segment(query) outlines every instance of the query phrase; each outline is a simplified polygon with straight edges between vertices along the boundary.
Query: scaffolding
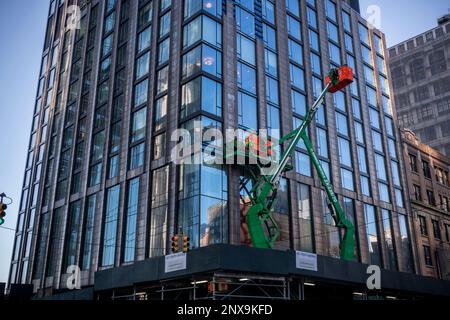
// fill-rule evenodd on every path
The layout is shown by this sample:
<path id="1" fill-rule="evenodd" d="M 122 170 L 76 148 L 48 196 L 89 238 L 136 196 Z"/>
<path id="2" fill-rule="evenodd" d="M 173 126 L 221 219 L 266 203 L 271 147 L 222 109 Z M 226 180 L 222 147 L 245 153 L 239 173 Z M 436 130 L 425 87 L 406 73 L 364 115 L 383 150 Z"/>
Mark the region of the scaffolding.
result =
<path id="1" fill-rule="evenodd" d="M 289 300 L 292 298 L 291 293 L 290 280 L 285 277 L 279 277 L 240 273 L 231 273 L 215 272 L 211 274 L 199 275 L 194 275 L 188 278 L 179 278 L 162 280 L 158 283 L 143 285 L 136 285 L 132 287 L 115 289 L 108 294 L 102 294 L 97 297 L 100 299 L 125 300 L 191 300 L 195 301 L 202 300 L 246 300 L 251 299 L 256 300 L 260 299 L 269 300 Z"/>

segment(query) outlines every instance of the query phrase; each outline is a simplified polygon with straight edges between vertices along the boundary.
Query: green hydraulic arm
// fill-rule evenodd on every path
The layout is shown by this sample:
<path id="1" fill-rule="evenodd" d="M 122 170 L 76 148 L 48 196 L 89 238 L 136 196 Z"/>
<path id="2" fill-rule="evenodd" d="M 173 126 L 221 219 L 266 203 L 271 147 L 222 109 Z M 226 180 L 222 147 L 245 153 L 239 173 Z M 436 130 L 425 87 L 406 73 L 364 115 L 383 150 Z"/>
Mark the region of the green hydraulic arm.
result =
<path id="1" fill-rule="evenodd" d="M 276 196 L 281 174 L 288 170 L 287 166 L 294 150 L 300 139 L 302 139 L 310 156 L 310 158 L 316 170 L 327 195 L 330 206 L 332 210 L 332 215 L 337 227 L 344 229 L 344 234 L 340 249 L 341 258 L 345 260 L 352 260 L 354 252 L 354 226 L 346 217 L 331 184 L 326 175 L 307 135 L 307 129 L 313 119 L 324 98 L 331 88 L 333 88 L 333 93 L 349 84 L 353 79 L 351 74 L 351 81 L 343 83 L 340 74 L 340 70 L 332 69 L 327 77 L 328 83 L 318 98 L 313 105 L 308 111 L 304 121 L 299 128 L 280 139 L 279 144 L 290 141 L 288 146 L 282 154 L 278 164 L 268 175 L 261 175 L 257 176 L 253 174 L 254 185 L 249 193 L 251 201 L 251 206 L 247 213 L 246 218 L 250 236 L 253 246 L 259 248 L 271 248 L 279 236 L 279 229 L 277 223 L 271 214 L 276 202 Z M 343 67 L 346 71 L 351 73 L 351 69 L 347 67 Z"/>

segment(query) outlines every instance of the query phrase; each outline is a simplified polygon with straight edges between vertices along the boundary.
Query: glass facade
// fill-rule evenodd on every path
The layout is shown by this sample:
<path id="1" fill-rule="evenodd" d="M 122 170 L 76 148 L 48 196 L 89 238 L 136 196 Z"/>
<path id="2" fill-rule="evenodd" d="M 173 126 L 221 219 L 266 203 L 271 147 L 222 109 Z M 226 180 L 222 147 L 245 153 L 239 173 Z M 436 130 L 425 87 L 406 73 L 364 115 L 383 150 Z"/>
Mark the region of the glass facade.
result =
<path id="1" fill-rule="evenodd" d="M 403 187 L 399 144 L 386 77 L 383 40 L 341 1 L 327 0 L 320 5 L 313 1 L 285 0 L 286 12 L 279 14 L 276 0 L 265 0 L 228 2 L 216 0 L 188 0 L 180 1 L 136 0 L 136 10 L 131 10 L 131 0 L 105 1 L 83 7 L 80 31 L 65 31 L 53 21 L 64 12 L 67 2 L 52 0 L 56 12 L 48 17 L 54 31 L 46 39 L 32 123 L 10 279 L 43 280 L 75 264 L 90 272 L 169 253 L 167 246 L 170 235 L 180 229 L 190 236 L 191 248 L 223 243 L 240 244 L 240 232 L 234 226 L 238 209 L 230 191 L 238 188 L 237 167 L 219 164 L 171 164 L 171 132 L 178 127 L 194 133 L 194 121 L 201 120 L 200 130 L 238 128 L 256 132 L 267 128 L 272 139 L 279 138 L 301 124 L 309 107 L 321 91 L 329 68 L 348 63 L 360 75 L 351 86 L 325 99 L 317 114 L 314 128 L 308 132 L 321 164 L 334 187 L 349 219 L 359 226 L 364 220 L 369 258 L 366 262 L 364 235 L 356 235 L 355 261 L 379 264 L 387 256 L 386 268 L 413 271 L 398 255 L 412 260 L 407 224 L 409 219 Z M 342 232 L 335 224 L 326 198 L 304 145 L 299 142 L 292 160 L 294 173 L 283 178 L 276 213 L 283 225 L 281 243 L 290 248 L 338 258 Z M 402 217 L 399 233 L 394 227 L 397 215 Z M 140 195 L 150 195 L 149 201 L 141 201 Z M 34 256 L 34 264 L 28 264 L 30 255 Z M 280 34 L 287 29 L 287 38 Z"/>

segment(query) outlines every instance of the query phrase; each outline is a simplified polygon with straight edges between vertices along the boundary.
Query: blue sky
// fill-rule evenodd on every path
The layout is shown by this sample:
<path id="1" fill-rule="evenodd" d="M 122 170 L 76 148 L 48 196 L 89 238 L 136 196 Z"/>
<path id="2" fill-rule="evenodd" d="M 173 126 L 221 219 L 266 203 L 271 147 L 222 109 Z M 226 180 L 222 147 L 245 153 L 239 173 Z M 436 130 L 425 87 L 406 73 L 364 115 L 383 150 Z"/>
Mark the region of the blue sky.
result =
<path id="1" fill-rule="evenodd" d="M 0 54 L 0 192 L 4 192 L 14 199 L 14 203 L 8 207 L 6 222 L 3 226 L 9 228 L 15 228 L 25 161 L 35 95 L 45 30 L 48 0 L 0 0 L 0 38 L 2 42 Z M 378 5 L 381 10 L 381 30 L 386 33 L 389 46 L 409 38 L 432 28 L 436 25 L 436 19 L 450 10 L 450 0 L 360 0 L 362 17 L 367 17 L 366 10 L 369 5 Z M 0 282 L 7 282 L 9 264 L 14 238 L 14 232 L 0 227 L 0 242 L 2 246 L 0 250 Z"/>

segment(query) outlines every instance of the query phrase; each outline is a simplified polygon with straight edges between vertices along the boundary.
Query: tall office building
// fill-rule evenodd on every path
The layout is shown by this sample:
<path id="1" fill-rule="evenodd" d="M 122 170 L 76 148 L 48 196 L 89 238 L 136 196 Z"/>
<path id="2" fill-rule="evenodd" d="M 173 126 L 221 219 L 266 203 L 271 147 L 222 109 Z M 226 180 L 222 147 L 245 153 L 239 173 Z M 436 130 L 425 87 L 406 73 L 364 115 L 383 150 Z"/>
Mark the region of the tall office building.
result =
<path id="1" fill-rule="evenodd" d="M 450 77 L 449 73 L 450 67 L 450 13 L 438 20 L 438 26 L 421 34 L 389 48 L 390 61 L 389 66 L 391 70 L 394 94 L 400 127 L 412 129 L 421 141 L 444 154 L 450 157 Z"/>
<path id="2" fill-rule="evenodd" d="M 374 294 L 366 288 L 367 264 L 376 264 L 382 267 L 383 289 L 376 295 L 393 297 L 449 293 L 448 286 L 413 275 L 416 269 L 416 253 L 412 245 L 411 221 L 405 199 L 407 195 L 400 156 L 400 141 L 390 95 L 383 34 L 370 28 L 347 1 L 251 0 L 230 1 L 212 0 L 124 0 L 60 1 L 52 0 L 50 9 L 19 219 L 9 282 L 33 283 L 37 296 L 61 295 L 74 298 L 122 298 L 157 299 L 272 295 L 279 298 L 309 298 L 330 296 L 363 297 Z M 339 260 L 339 249 L 342 233 L 334 224 L 324 192 L 302 143 L 295 151 L 292 171 L 281 180 L 275 217 L 281 227 L 281 235 L 272 251 L 249 247 L 241 211 L 245 197 L 241 197 L 246 173 L 238 165 L 176 164 L 171 161 L 171 151 L 178 141 L 170 138 L 177 127 L 194 131 L 194 121 L 199 120 L 203 130 L 214 128 L 268 129 L 273 138 L 290 132 L 302 122 L 306 111 L 321 91 L 328 71 L 344 64 L 350 65 L 356 74 L 353 85 L 333 95 L 328 95 L 308 134 L 349 218 L 356 225 L 354 262 Z M 171 271 L 165 256 L 170 252 L 171 236 L 180 230 L 191 237 L 185 269 L 182 260 L 177 271 Z M 73 4 L 80 6 L 80 29 L 74 32 L 64 26 L 68 13 L 75 12 Z M 295 250 L 317 254 L 300 256 L 297 265 Z M 79 276 L 81 290 L 71 290 Z M 308 268 L 301 261 L 304 256 L 309 260 Z"/>

